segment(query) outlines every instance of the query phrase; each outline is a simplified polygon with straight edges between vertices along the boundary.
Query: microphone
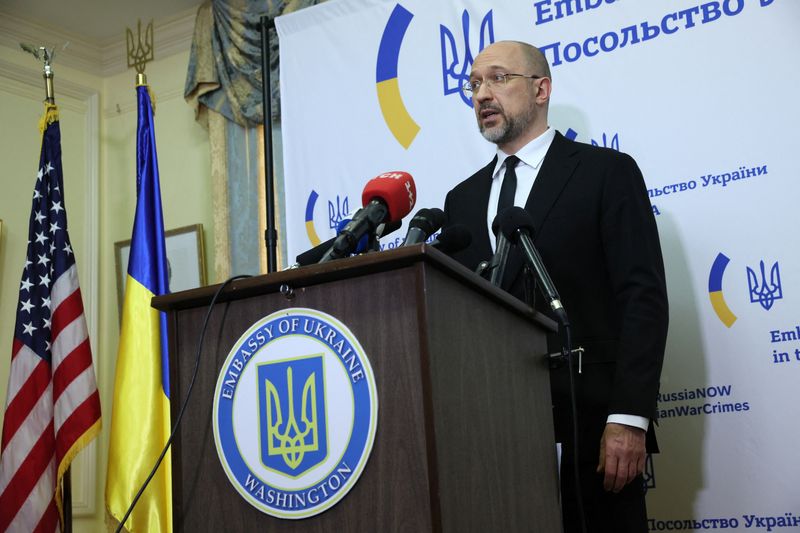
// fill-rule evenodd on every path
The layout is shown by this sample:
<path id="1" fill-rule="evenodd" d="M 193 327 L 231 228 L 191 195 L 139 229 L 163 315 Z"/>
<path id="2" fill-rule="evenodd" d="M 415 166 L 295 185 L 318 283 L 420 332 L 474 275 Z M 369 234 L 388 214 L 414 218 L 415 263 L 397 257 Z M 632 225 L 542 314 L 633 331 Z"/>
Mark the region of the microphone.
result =
<path id="1" fill-rule="evenodd" d="M 392 233 L 397 230 L 403 225 L 401 220 L 396 221 L 390 221 L 379 225 L 376 230 L 376 237 L 379 239 Z"/>
<path id="2" fill-rule="evenodd" d="M 377 252 L 381 250 L 380 239 L 387 235 L 391 234 L 402 226 L 402 221 L 391 221 L 385 223 L 379 224 L 376 229 L 374 235 L 370 237 L 367 251 Z"/>
<path id="3" fill-rule="evenodd" d="M 382 174 L 369 181 L 362 192 L 362 208 L 355 213 L 352 220 L 347 224 L 336 238 L 333 244 L 321 259 L 320 263 L 345 257 L 354 250 L 359 239 L 364 235 L 374 233 L 378 225 L 382 223 L 399 221 L 413 209 L 416 199 L 416 190 L 413 178 L 407 172 L 395 171 Z"/>
<path id="4" fill-rule="evenodd" d="M 330 249 L 337 237 L 332 237 L 324 242 L 296 256 L 296 263 L 289 268 L 296 268 L 313 264 L 318 263 L 325 253 Z M 395 231 L 401 227 L 402 223 L 400 220 L 395 222 L 389 222 L 379 225 L 376 231 L 377 238 L 381 238 L 386 235 Z M 358 245 L 354 253 L 360 253 L 367 250 L 364 238 L 358 241 Z M 339 230 L 343 229 L 351 219 L 343 219 L 338 226 Z"/>
<path id="5" fill-rule="evenodd" d="M 564 326 L 568 324 L 568 318 L 557 291 L 536 248 L 533 244 L 531 236 L 534 232 L 533 220 L 529 213 L 523 208 L 514 206 L 507 209 L 498 215 L 495 221 L 499 226 L 501 232 L 511 242 L 520 246 L 526 261 L 535 273 L 540 287 L 552 310 Z"/>
<path id="6" fill-rule="evenodd" d="M 462 224 L 455 224 L 442 230 L 438 237 L 429 244 L 448 255 L 459 251 L 470 245 L 472 241 L 472 235 L 466 226 Z"/>
<path id="7" fill-rule="evenodd" d="M 295 268 L 312 264 L 317 263 L 333 244 L 337 237 L 332 237 L 326 241 L 296 256 L 296 263 L 289 268 Z"/>
<path id="8" fill-rule="evenodd" d="M 355 249 L 352 252 L 353 255 L 361 253 L 367 251 L 369 242 L 369 238 L 367 235 L 363 235 L 357 242 Z M 347 218 L 343 218 L 337 225 L 337 237 L 351 221 L 353 219 Z"/>
<path id="9" fill-rule="evenodd" d="M 492 230 L 496 237 L 496 248 L 495 252 L 486 268 L 490 271 L 490 282 L 497 287 L 501 286 L 511 247 L 511 243 L 499 229 L 501 214 L 498 214 L 493 221 L 492 226 Z"/>
<path id="10" fill-rule="evenodd" d="M 334 243 L 337 237 L 333 237 L 314 247 L 296 256 L 296 263 L 290 268 L 295 268 L 308 265 L 319 262 L 322 257 Z M 352 253 L 360 253 L 366 251 L 368 242 L 366 236 L 358 241 L 356 248 Z M 340 221 L 337 225 L 337 236 L 352 219 L 346 218 Z"/>
<path id="11" fill-rule="evenodd" d="M 511 244 L 501 232 L 500 234 L 496 236 L 496 251 L 488 265 L 488 269 L 490 272 L 490 281 L 494 286 L 499 287 L 501 286 L 511 247 Z"/>
<path id="12" fill-rule="evenodd" d="M 441 228 L 445 220 L 444 212 L 441 209 L 435 208 L 430 209 L 424 208 L 417 212 L 415 216 L 410 220 L 408 232 L 402 246 L 409 246 L 423 242 Z"/>

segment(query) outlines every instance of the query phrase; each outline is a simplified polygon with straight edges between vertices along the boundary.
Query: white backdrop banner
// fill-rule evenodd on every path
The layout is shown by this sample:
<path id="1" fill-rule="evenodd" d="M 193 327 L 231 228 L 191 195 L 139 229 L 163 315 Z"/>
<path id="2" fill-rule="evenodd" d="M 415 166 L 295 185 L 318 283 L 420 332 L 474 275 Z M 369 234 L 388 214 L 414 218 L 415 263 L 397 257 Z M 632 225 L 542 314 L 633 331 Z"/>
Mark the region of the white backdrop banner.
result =
<path id="1" fill-rule="evenodd" d="M 800 465 L 794 444 L 800 441 L 800 249 L 794 236 L 800 225 L 800 158 L 797 153 L 800 22 L 800 2 L 792 0 L 655 1 L 611 0 L 441 1 L 333 0 L 277 19 L 280 40 L 287 246 L 290 258 L 335 234 L 336 224 L 360 207 L 361 190 L 369 179 L 390 169 L 410 172 L 417 182 L 418 207 L 442 207 L 446 191 L 492 159 L 495 148 L 480 137 L 470 103 L 459 91 L 470 70 L 472 60 L 488 43 L 509 39 L 527 41 L 542 48 L 552 66 L 553 84 L 549 123 L 568 137 L 630 153 L 644 172 L 659 227 L 667 270 L 672 320 L 659 401 L 659 441 L 662 451 L 647 464 L 648 506 L 651 530 L 800 530 Z M 383 243 L 391 248 L 402 240 L 402 230 Z"/>

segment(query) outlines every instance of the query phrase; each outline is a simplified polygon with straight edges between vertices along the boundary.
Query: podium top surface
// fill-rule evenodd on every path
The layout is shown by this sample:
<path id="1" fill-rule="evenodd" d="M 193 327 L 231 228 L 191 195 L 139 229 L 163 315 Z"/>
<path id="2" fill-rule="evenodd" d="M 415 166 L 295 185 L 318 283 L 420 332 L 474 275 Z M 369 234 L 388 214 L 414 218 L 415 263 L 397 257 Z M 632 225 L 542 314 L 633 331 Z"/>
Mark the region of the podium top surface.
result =
<path id="1" fill-rule="evenodd" d="M 235 280 L 218 298 L 218 303 L 281 291 L 281 287 L 299 288 L 408 267 L 418 263 L 424 263 L 439 270 L 473 290 L 552 331 L 556 330 L 555 322 L 506 292 L 496 287 L 438 250 L 426 244 L 421 244 L 346 258 L 318 264 Z M 155 297 L 151 301 L 152 307 L 162 311 L 175 311 L 208 305 L 221 284 L 217 284 Z"/>

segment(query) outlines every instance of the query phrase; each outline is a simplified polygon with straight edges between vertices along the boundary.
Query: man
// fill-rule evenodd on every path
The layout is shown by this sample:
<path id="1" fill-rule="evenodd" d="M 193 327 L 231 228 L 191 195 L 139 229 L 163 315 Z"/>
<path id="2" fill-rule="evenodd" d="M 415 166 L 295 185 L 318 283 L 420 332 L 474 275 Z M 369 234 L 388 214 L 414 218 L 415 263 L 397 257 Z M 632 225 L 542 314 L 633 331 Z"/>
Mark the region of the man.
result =
<path id="1" fill-rule="evenodd" d="M 668 316 L 664 270 L 656 226 L 641 173 L 633 159 L 623 153 L 570 141 L 548 126 L 548 108 L 552 85 L 549 68 L 542 52 L 528 44 L 508 41 L 491 44 L 476 57 L 466 91 L 471 92 L 479 129 L 487 140 L 497 145 L 497 155 L 487 166 L 448 192 L 445 207 L 447 225 L 464 224 L 473 232 L 472 245 L 453 256 L 470 269 L 491 257 L 495 239 L 489 229 L 501 203 L 523 206 L 532 215 L 536 230 L 534 241 L 561 297 L 572 324 L 574 347 L 583 347 L 582 371 L 574 375 L 577 388 L 579 469 L 588 531 L 647 532 L 642 474 L 647 450 L 656 451 L 652 428 L 666 336 Z M 556 437 L 562 444 L 562 510 L 566 532 L 580 531 L 573 482 L 572 438 L 568 366 L 550 365 Z M 521 258 L 515 249 L 506 269 L 502 287 L 521 299 L 526 292 Z M 551 353 L 561 351 L 557 334 L 548 340 Z M 536 307 L 547 312 L 540 296 Z"/>

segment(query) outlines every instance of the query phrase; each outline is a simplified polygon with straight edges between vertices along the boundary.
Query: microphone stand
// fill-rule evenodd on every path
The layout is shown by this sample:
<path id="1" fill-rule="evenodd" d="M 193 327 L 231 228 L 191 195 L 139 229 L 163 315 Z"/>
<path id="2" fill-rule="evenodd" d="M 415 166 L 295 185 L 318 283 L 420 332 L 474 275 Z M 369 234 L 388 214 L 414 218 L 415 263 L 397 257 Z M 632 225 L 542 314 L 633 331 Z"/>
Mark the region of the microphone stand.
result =
<path id="1" fill-rule="evenodd" d="M 267 255 L 267 273 L 277 272 L 277 233 L 275 221 L 276 201 L 274 187 L 274 161 L 272 141 L 272 109 L 270 65 L 271 61 L 271 53 L 269 43 L 269 30 L 275 28 L 274 19 L 265 15 L 260 17 L 262 64 L 262 93 L 264 154 L 266 209 L 266 221 L 265 240 Z"/>

